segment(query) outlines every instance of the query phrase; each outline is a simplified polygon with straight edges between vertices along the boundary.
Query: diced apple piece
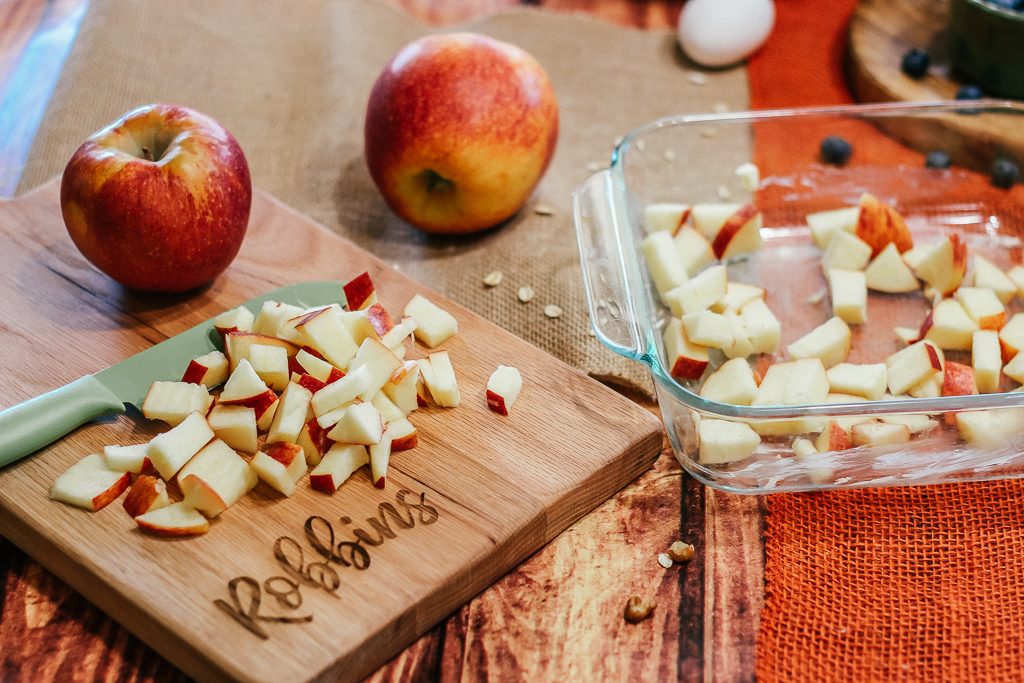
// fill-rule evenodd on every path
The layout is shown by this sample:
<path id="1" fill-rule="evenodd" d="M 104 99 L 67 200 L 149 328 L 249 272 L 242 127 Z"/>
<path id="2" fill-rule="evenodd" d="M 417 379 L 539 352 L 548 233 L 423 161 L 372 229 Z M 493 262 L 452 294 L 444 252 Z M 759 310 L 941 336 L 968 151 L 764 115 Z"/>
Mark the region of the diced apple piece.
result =
<path id="1" fill-rule="evenodd" d="M 902 217 L 893 207 L 883 204 L 875 196 L 865 193 L 861 198 L 856 230 L 857 236 L 872 247 L 872 256 L 879 254 L 888 244 L 893 243 L 901 253 L 907 251 L 913 247 L 913 241 L 910 233 Z"/>
<path id="2" fill-rule="evenodd" d="M 320 425 L 324 428 L 334 424 L 337 420 L 329 421 L 328 416 L 335 411 L 343 410 L 345 406 L 357 398 L 370 386 L 371 370 L 368 366 L 351 372 L 341 379 L 327 386 L 313 395 L 311 405 Z"/>
<path id="3" fill-rule="evenodd" d="M 723 259 L 757 251 L 761 245 L 760 229 L 763 223 L 763 216 L 752 203 L 742 205 L 734 204 L 714 204 L 694 205 L 692 213 L 694 225 L 711 243 L 712 251 L 716 258 Z"/>
<path id="4" fill-rule="evenodd" d="M 289 342 L 270 336 L 247 332 L 230 332 L 225 335 L 225 353 L 229 361 L 232 373 L 241 361 L 249 358 L 250 350 L 253 345 L 262 345 L 277 346 L 284 348 L 289 358 L 294 356 L 298 351 L 299 347 Z"/>
<path id="5" fill-rule="evenodd" d="M 280 402 L 267 435 L 267 443 L 272 444 L 280 442 L 296 442 L 305 422 L 313 394 L 307 389 L 297 384 L 289 383 L 281 397 Z"/>
<path id="6" fill-rule="evenodd" d="M 732 310 L 728 310 L 723 314 L 729 324 L 732 341 L 727 345 L 721 349 L 727 358 L 745 358 L 754 353 L 754 347 L 746 330 L 741 316 Z"/>
<path id="7" fill-rule="evenodd" d="M 932 344 L 926 341 L 920 341 L 905 348 L 893 354 L 886 358 L 887 374 L 889 389 L 892 394 L 903 394 L 913 387 L 930 378 L 937 372 L 942 371 L 943 367 L 942 358 L 937 348 Z"/>
<path id="8" fill-rule="evenodd" d="M 391 446 L 392 452 L 414 449 L 418 444 L 418 434 L 416 429 L 408 419 L 393 422 L 388 425 L 388 436 L 391 440 Z"/>
<path id="9" fill-rule="evenodd" d="M 727 273 L 725 266 L 717 265 L 706 269 L 681 285 L 669 291 L 664 297 L 667 303 L 677 317 L 682 317 L 687 314 L 700 312 L 707 309 L 724 297 L 726 293 L 728 284 Z"/>
<path id="10" fill-rule="evenodd" d="M 248 462 L 221 440 L 215 439 L 196 454 L 177 474 L 177 480 L 187 503 L 208 517 L 215 517 L 238 501 L 256 485 L 258 477 Z"/>
<path id="11" fill-rule="evenodd" d="M 975 287 L 988 289 L 993 291 L 997 297 L 1004 305 L 1009 303 L 1016 295 L 1019 289 L 1016 283 L 996 265 L 982 256 L 975 254 L 973 258 L 973 283 Z"/>
<path id="12" fill-rule="evenodd" d="M 845 232 L 839 232 L 831 239 L 822 257 L 822 268 L 826 271 L 834 268 L 857 271 L 864 270 L 868 264 L 871 257 L 871 246 L 852 234 Z"/>
<path id="13" fill-rule="evenodd" d="M 674 237 L 675 246 L 683 267 L 687 275 L 692 275 L 698 272 L 705 266 L 715 260 L 710 243 L 705 237 L 691 227 L 683 227 Z"/>
<path id="14" fill-rule="evenodd" d="M 383 391 L 380 391 L 375 394 L 370 402 L 373 407 L 377 409 L 385 425 L 398 420 L 406 419 L 406 414 L 391 401 Z"/>
<path id="15" fill-rule="evenodd" d="M 327 429 L 321 427 L 316 419 L 309 419 L 300 433 L 297 443 L 303 450 L 308 466 L 313 467 L 319 464 L 323 456 L 335 443 L 327 437 Z"/>
<path id="16" fill-rule="evenodd" d="M 808 214 L 806 218 L 814 243 L 821 249 L 826 249 L 832 238 L 840 231 L 854 233 L 856 229 L 858 216 L 860 212 L 860 207 L 856 206 Z"/>
<path id="17" fill-rule="evenodd" d="M 296 323 L 296 329 L 300 334 L 304 343 L 319 352 L 325 360 L 340 369 L 346 368 L 359 347 L 342 321 L 341 311 L 333 307 L 327 307 L 306 315 Z"/>
<path id="18" fill-rule="evenodd" d="M 808 439 L 800 437 L 801 438 L 795 438 L 792 444 L 792 449 L 794 454 L 797 458 L 806 457 L 817 454 L 817 450 L 814 444 Z"/>
<path id="19" fill-rule="evenodd" d="M 171 504 L 167 491 L 165 482 L 155 477 L 148 475 L 141 475 L 132 485 L 123 503 L 124 510 L 133 518 L 137 517 L 151 511 L 166 507 Z"/>
<path id="20" fill-rule="evenodd" d="M 217 438 L 223 441 L 235 450 L 247 453 L 255 453 L 258 447 L 258 431 L 254 408 L 237 405 L 229 405 L 217 404 L 207 417 L 208 423 Z"/>
<path id="21" fill-rule="evenodd" d="M 751 405 L 786 405 L 786 387 L 795 365 L 792 361 L 785 363 L 779 363 L 769 366 L 759 384 Z"/>
<path id="22" fill-rule="evenodd" d="M 941 396 L 952 396 L 973 395 L 978 393 L 975 382 L 973 367 L 947 360 L 944 365 L 943 381 L 941 391 Z"/>
<path id="23" fill-rule="evenodd" d="M 667 368 L 672 376 L 680 380 L 697 379 L 703 374 L 709 362 L 706 348 L 693 344 L 687 339 L 682 323 L 679 319 L 673 318 L 668 323 L 663 334 Z"/>
<path id="24" fill-rule="evenodd" d="M 952 234 L 931 247 L 922 254 L 914 269 L 916 275 L 939 293 L 945 296 L 955 291 L 961 284 L 966 270 L 967 260 L 966 246 L 957 234 Z"/>
<path id="25" fill-rule="evenodd" d="M 1018 408 L 1006 408 L 959 412 L 956 416 L 957 428 L 961 437 L 972 446 L 982 449 L 993 449 L 1007 446 L 1015 436 L 1024 430 L 1024 411 Z"/>
<path id="26" fill-rule="evenodd" d="M 1016 265 L 1007 272 L 1008 278 L 1016 285 L 1017 289 L 1016 295 L 1020 296 L 1023 289 L 1024 291 L 1024 266 L 1020 265 Z"/>
<path id="27" fill-rule="evenodd" d="M 999 337 L 1003 361 L 1007 362 L 1014 357 L 1022 350 L 1024 350 L 1024 313 L 1018 313 L 1013 315 L 1009 321 L 999 330 Z"/>
<path id="28" fill-rule="evenodd" d="M 110 469 L 100 454 L 90 454 L 73 465 L 56 479 L 50 491 L 50 498 L 92 511 L 100 510 L 120 496 L 131 485 L 131 477 L 129 473 Z"/>
<path id="29" fill-rule="evenodd" d="M 252 331 L 254 323 L 255 317 L 252 312 L 244 306 L 238 307 L 222 313 L 214 318 L 213 323 L 214 327 L 219 334 L 224 335 L 233 331 L 248 332 Z"/>
<path id="30" fill-rule="evenodd" d="M 519 397 L 522 386 L 522 376 L 517 368 L 503 365 L 499 365 L 489 378 L 486 388 L 486 399 L 488 407 L 495 412 L 507 416 L 512 406 Z"/>
<path id="31" fill-rule="evenodd" d="M 359 396 L 364 400 L 368 400 L 376 393 L 381 390 L 396 370 L 403 367 L 403 362 L 394 353 L 378 340 L 368 338 L 363 341 L 356 355 L 351 362 L 350 369 L 352 373 L 363 371 L 367 372 L 368 385 Z"/>
<path id="32" fill-rule="evenodd" d="M 705 418 L 698 423 L 699 447 L 699 461 L 705 464 L 723 464 L 744 459 L 752 455 L 760 443 L 760 437 L 750 426 L 744 423 Z"/>
<path id="33" fill-rule="evenodd" d="M 881 422 L 866 422 L 852 426 L 852 441 L 855 446 L 878 446 L 893 445 L 908 442 L 910 438 L 910 431 L 906 425 Z"/>
<path id="34" fill-rule="evenodd" d="M 405 317 L 390 331 L 381 337 L 381 342 L 394 352 L 398 349 L 404 349 L 403 343 L 409 336 L 414 334 L 417 327 L 416 321 L 410 317 Z"/>
<path id="35" fill-rule="evenodd" d="M 907 394 L 914 398 L 933 398 L 941 396 L 942 386 L 943 374 L 937 372 L 914 386 L 907 390 Z"/>
<path id="36" fill-rule="evenodd" d="M 816 441 L 816 448 L 818 452 L 835 452 L 844 451 L 852 448 L 852 442 L 851 437 L 847 430 L 843 428 L 839 422 L 835 420 L 831 420 L 825 426 L 819 435 Z"/>
<path id="37" fill-rule="evenodd" d="M 227 357 L 221 352 L 216 350 L 192 359 L 186 369 L 181 381 L 186 383 L 203 384 L 208 390 L 221 384 L 227 379 L 229 372 L 229 363 Z"/>
<path id="38" fill-rule="evenodd" d="M 368 321 L 376 336 L 379 340 L 395 327 L 395 323 L 389 312 L 380 303 L 374 303 L 365 309 Z"/>
<path id="39" fill-rule="evenodd" d="M 966 312 L 958 301 L 954 299 L 943 299 L 937 303 L 921 327 L 918 337 L 933 342 L 940 348 L 947 350 L 970 350 L 974 332 L 978 329 L 977 325 Z"/>
<path id="40" fill-rule="evenodd" d="M 348 444 L 371 445 L 380 442 L 384 429 L 384 423 L 378 410 L 370 403 L 356 403 L 347 408 L 340 419 L 329 433 L 328 437 L 337 443 Z"/>
<path id="41" fill-rule="evenodd" d="M 251 466 L 258 478 L 286 496 L 291 496 L 294 492 L 298 481 L 306 474 L 307 468 L 302 448 L 294 443 L 280 442 L 271 445 L 266 452 L 258 452 L 252 460 Z"/>
<path id="42" fill-rule="evenodd" d="M 668 292 L 686 282 L 688 276 L 671 234 L 667 232 L 656 232 L 645 237 L 641 244 L 641 250 L 644 255 L 650 277 L 659 295 L 664 298 Z"/>
<path id="43" fill-rule="evenodd" d="M 169 537 L 182 537 L 200 535 L 206 533 L 210 527 L 207 519 L 186 502 L 183 501 L 150 511 L 135 518 L 136 525 L 142 530 L 155 535 Z"/>
<path id="44" fill-rule="evenodd" d="M 979 329 L 999 330 L 1006 321 L 1005 308 L 993 290 L 976 287 L 965 287 L 961 286 L 955 293 L 956 298 L 970 318 L 975 322 Z"/>
<path id="45" fill-rule="evenodd" d="M 853 271 L 838 269 L 829 269 L 827 273 L 831 294 L 833 314 L 850 324 L 863 324 L 867 319 L 867 290 L 865 274 L 860 271 Z"/>
<path id="46" fill-rule="evenodd" d="M 283 347 L 255 344 L 249 348 L 249 361 L 258 376 L 274 391 L 281 391 L 288 385 L 289 379 L 287 352 Z"/>
<path id="47" fill-rule="evenodd" d="M 869 364 L 859 364 L 841 363 L 834 366 L 827 371 L 827 375 L 831 391 L 851 394 L 871 400 L 880 400 L 885 393 L 887 385 L 887 369 L 885 363 Z"/>
<path id="48" fill-rule="evenodd" d="M 204 385 L 181 382 L 170 382 L 156 381 L 151 384 L 142 406 L 142 413 L 148 419 L 160 420 L 173 427 L 183 422 L 190 413 L 197 412 L 205 414 L 214 400 Z"/>
<path id="49" fill-rule="evenodd" d="M 329 494 L 335 491 L 358 469 L 369 462 L 367 449 L 363 446 L 343 444 L 336 444 L 331 448 L 312 472 L 309 477 L 310 484 L 313 489 Z"/>
<path id="50" fill-rule="evenodd" d="M 431 353 L 428 358 L 430 371 L 424 374 L 424 379 L 435 404 L 440 407 L 457 407 L 460 403 L 460 395 L 455 374 L 447 351 Z"/>
<path id="51" fill-rule="evenodd" d="M 753 285 L 735 282 L 728 282 L 725 295 L 718 301 L 710 306 L 711 311 L 718 313 L 723 313 L 728 310 L 731 310 L 738 313 L 748 304 L 757 299 L 763 300 L 765 295 L 764 289 Z"/>
<path id="52" fill-rule="evenodd" d="M 420 379 L 419 364 L 415 361 L 406 361 L 403 365 L 404 372 L 397 377 L 395 372 L 381 390 L 406 416 L 418 408 L 417 394 L 417 385 Z"/>
<path id="53" fill-rule="evenodd" d="M 378 299 L 373 282 L 368 272 L 364 272 L 354 278 L 343 286 L 347 306 L 350 311 L 363 310 L 376 303 Z"/>
<path id="54" fill-rule="evenodd" d="M 830 367 L 844 361 L 849 354 L 852 336 L 849 327 L 840 317 L 833 317 L 788 346 L 787 350 L 791 358 L 795 359 L 812 358 L 819 358 L 826 368 Z"/>
<path id="55" fill-rule="evenodd" d="M 972 365 L 974 369 L 974 376 L 977 389 L 982 393 L 994 393 L 999 391 L 1002 362 L 998 334 L 992 330 L 978 330 L 973 334 L 972 357 Z"/>
<path id="56" fill-rule="evenodd" d="M 665 231 L 674 236 L 687 224 L 691 211 L 690 206 L 686 204 L 670 203 L 658 203 L 645 206 L 645 225 L 648 234 L 661 231 Z"/>
<path id="57" fill-rule="evenodd" d="M 266 385 L 256 372 L 248 360 L 242 360 L 235 369 L 225 385 L 218 401 L 219 405 L 237 405 L 253 408 L 258 425 L 262 429 L 266 427 L 260 422 L 270 423 L 266 420 L 273 419 L 273 411 L 276 407 L 278 396 L 270 389 Z"/>
<path id="58" fill-rule="evenodd" d="M 151 466 L 146 455 L 147 443 L 124 446 L 118 445 L 105 446 L 103 450 L 103 457 L 108 468 L 115 471 L 139 474 Z"/>
<path id="59" fill-rule="evenodd" d="M 898 339 L 903 343 L 907 345 L 920 341 L 920 337 L 919 330 L 915 328 L 901 327 L 895 327 L 894 331 Z"/>
<path id="60" fill-rule="evenodd" d="M 700 391 L 700 395 L 705 398 L 723 403 L 750 406 L 758 390 L 752 370 L 744 358 L 735 358 L 726 362 L 706 379 Z"/>
<path id="61" fill-rule="evenodd" d="M 337 311 L 337 315 L 357 346 L 367 338 L 379 339 L 380 336 L 370 319 L 370 309 L 379 304 L 375 304 L 366 310 L 345 311 L 341 310 Z"/>
<path id="62" fill-rule="evenodd" d="M 457 333 L 458 326 L 455 317 L 421 295 L 417 294 L 409 301 L 402 313 L 416 321 L 415 337 L 431 348 L 435 348 Z"/>
<path id="63" fill-rule="evenodd" d="M 813 358 L 772 365 L 767 371 L 752 402 L 753 406 L 784 405 L 798 405 L 817 404 L 823 402 L 828 395 L 829 387 L 826 371 L 819 359 Z M 825 421 L 818 418 L 796 420 L 781 420 L 765 421 L 754 424 L 754 428 L 759 434 L 779 436 L 796 434 L 820 430 Z"/>
<path id="64" fill-rule="evenodd" d="M 777 349 L 780 341 L 781 331 L 780 324 L 763 299 L 755 299 L 743 306 L 740 313 L 745 331 L 752 345 L 753 353 L 774 353 Z"/>
<path id="65" fill-rule="evenodd" d="M 287 321 L 303 314 L 303 309 L 297 306 L 276 301 L 265 301 L 253 325 L 252 332 L 269 337 L 280 337 L 282 328 Z"/>
<path id="66" fill-rule="evenodd" d="M 901 255 L 905 263 L 912 271 L 916 271 L 924 256 L 933 248 L 934 244 L 927 244 L 923 245 L 918 245 L 902 253 Z"/>
<path id="67" fill-rule="evenodd" d="M 881 421 L 886 423 L 906 426 L 912 436 L 921 433 L 933 430 L 938 426 L 938 422 L 927 415 L 919 414 L 901 414 L 899 415 L 886 415 L 880 417 Z"/>
<path id="68" fill-rule="evenodd" d="M 299 364 L 304 373 L 313 377 L 326 385 L 338 380 L 345 376 L 345 373 L 324 360 L 315 356 L 305 349 L 301 349 L 295 357 L 295 361 Z"/>
<path id="69" fill-rule="evenodd" d="M 867 287 L 872 290 L 889 293 L 902 293 L 920 290 L 920 284 L 901 256 L 894 243 L 890 243 L 870 262 L 864 273 Z"/>
<path id="70" fill-rule="evenodd" d="M 162 478 L 169 481 L 197 453 L 216 436 L 201 413 L 192 413 L 181 423 L 167 432 L 155 436 L 147 445 L 146 455 Z"/>
<path id="71" fill-rule="evenodd" d="M 1024 353 L 1019 353 L 1005 365 L 1002 373 L 1019 383 L 1024 383 Z"/>
<path id="72" fill-rule="evenodd" d="M 387 470 L 392 450 L 392 441 L 389 433 L 386 430 L 381 440 L 376 444 L 369 446 L 368 450 L 368 454 L 371 471 L 371 480 L 376 488 L 385 488 Z"/>
<path id="73" fill-rule="evenodd" d="M 693 344 L 712 348 L 723 349 L 731 345 L 734 341 L 732 326 L 724 314 L 719 314 L 708 311 L 699 312 L 685 315 L 681 319 L 686 338 Z"/>

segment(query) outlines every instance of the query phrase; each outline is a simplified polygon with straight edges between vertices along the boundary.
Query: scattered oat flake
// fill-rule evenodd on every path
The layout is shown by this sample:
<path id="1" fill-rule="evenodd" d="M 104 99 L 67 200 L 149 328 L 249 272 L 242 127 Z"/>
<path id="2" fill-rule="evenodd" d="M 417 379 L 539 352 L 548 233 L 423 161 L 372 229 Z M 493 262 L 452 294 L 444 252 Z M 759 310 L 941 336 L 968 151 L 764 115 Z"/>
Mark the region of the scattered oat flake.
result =
<path id="1" fill-rule="evenodd" d="M 549 305 L 544 308 L 544 314 L 549 318 L 557 318 L 561 316 L 563 312 L 559 306 L 555 305 Z"/>
<path id="2" fill-rule="evenodd" d="M 535 294 L 534 290 L 531 287 L 525 286 L 519 288 L 517 294 L 519 300 L 523 303 L 527 303 L 533 299 Z"/>
<path id="3" fill-rule="evenodd" d="M 756 191 L 760 183 L 760 172 L 758 166 L 751 162 L 747 162 L 738 166 L 734 173 L 739 177 L 742 188 L 751 192 Z"/>
<path id="4" fill-rule="evenodd" d="M 687 75 L 687 79 L 691 84 L 698 85 L 705 85 L 708 80 L 706 75 L 702 73 L 698 72 L 691 72 Z"/>
<path id="5" fill-rule="evenodd" d="M 637 140 L 635 144 L 635 145 L 638 150 L 638 151 L 643 152 L 645 148 L 645 144 L 644 140 Z"/>
<path id="6" fill-rule="evenodd" d="M 539 204 L 534 207 L 534 213 L 538 215 L 549 216 L 554 214 L 554 209 L 550 206 L 543 204 Z"/>
<path id="7" fill-rule="evenodd" d="M 705 128 L 701 130 L 701 136 L 707 138 L 716 138 L 718 134 L 717 129 L 713 128 Z"/>
<path id="8" fill-rule="evenodd" d="M 730 198 L 731 194 L 728 188 L 724 185 L 720 185 L 717 189 L 717 194 L 718 198 L 724 200 Z"/>
<path id="9" fill-rule="evenodd" d="M 503 275 L 501 271 L 492 271 L 485 276 L 483 280 L 484 285 L 488 287 L 495 287 L 500 284 L 503 278 Z"/>
<path id="10" fill-rule="evenodd" d="M 673 561 L 667 553 L 662 553 L 657 556 L 657 561 L 663 568 L 668 569 L 673 566 Z"/>
<path id="11" fill-rule="evenodd" d="M 592 328 L 588 330 L 588 335 L 591 337 L 596 337 L 596 333 Z"/>
<path id="12" fill-rule="evenodd" d="M 663 153 L 663 156 L 666 161 L 672 161 L 677 157 L 674 151 L 670 149 L 666 149 Z"/>
<path id="13" fill-rule="evenodd" d="M 588 171 L 595 172 L 599 171 L 605 168 L 604 164 L 594 161 L 596 162 L 589 162 L 586 167 Z"/>
<path id="14" fill-rule="evenodd" d="M 722 114 L 730 111 L 729 105 L 723 102 L 716 102 L 712 108 L 714 113 Z"/>

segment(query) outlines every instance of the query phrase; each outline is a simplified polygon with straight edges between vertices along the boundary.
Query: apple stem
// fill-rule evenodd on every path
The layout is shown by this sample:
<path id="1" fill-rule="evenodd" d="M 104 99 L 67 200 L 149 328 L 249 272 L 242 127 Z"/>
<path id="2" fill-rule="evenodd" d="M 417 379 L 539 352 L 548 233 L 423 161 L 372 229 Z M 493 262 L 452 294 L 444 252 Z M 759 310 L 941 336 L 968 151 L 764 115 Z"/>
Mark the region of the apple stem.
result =
<path id="1" fill-rule="evenodd" d="M 143 159 L 151 162 L 155 160 L 151 150 L 147 147 L 143 147 L 141 148 Z"/>

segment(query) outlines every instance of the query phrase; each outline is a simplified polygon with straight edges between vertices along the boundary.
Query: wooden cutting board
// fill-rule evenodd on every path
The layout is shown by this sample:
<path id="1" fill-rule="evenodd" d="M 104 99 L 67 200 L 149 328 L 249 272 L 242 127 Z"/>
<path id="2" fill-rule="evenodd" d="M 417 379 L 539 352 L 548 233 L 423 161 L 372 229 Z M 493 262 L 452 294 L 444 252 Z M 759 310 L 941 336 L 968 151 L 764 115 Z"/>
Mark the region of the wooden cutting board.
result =
<path id="1" fill-rule="evenodd" d="M 94 514 L 47 500 L 50 483 L 69 465 L 106 444 L 142 442 L 158 431 L 136 414 L 107 419 L 82 428 L 55 445 L 0 472 L 0 532 L 187 673 L 200 680 L 288 681 L 356 680 L 370 672 L 651 465 L 661 447 L 661 424 L 647 411 L 527 343 L 391 269 L 385 263 L 264 194 L 256 192 L 247 239 L 237 260 L 210 288 L 192 296 L 141 297 L 126 292 L 84 261 L 66 235 L 58 205 L 58 182 L 0 204 L 0 348 L 6 407 L 108 366 L 247 299 L 285 284 L 324 279 L 343 280 L 368 269 L 386 307 L 397 312 L 416 291 L 427 295 L 457 316 L 461 332 L 447 344 L 460 381 L 463 405 L 456 409 L 427 408 L 411 416 L 421 435 L 419 448 L 393 456 L 386 490 L 375 489 L 363 469 L 331 497 L 302 486 L 292 498 L 281 498 L 263 484 L 212 523 L 208 535 L 173 541 L 142 535 L 117 502 Z M 486 409 L 483 387 L 497 364 L 517 365 L 524 377 L 524 392 L 508 418 Z M 534 302 L 538 324 L 564 324 L 542 316 L 543 302 Z M 494 296 L 514 296 L 498 286 Z"/>

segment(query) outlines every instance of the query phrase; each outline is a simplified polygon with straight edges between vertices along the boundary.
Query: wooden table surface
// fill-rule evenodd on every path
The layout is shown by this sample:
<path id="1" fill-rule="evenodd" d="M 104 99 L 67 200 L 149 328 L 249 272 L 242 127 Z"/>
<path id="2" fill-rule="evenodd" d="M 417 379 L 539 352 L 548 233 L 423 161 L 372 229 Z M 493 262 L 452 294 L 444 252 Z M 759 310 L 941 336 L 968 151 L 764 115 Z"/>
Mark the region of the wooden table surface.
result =
<path id="1" fill-rule="evenodd" d="M 760 499 L 709 491 L 684 475 L 667 447 L 653 469 L 612 498 L 414 644 L 371 677 L 373 681 L 498 680 L 752 680 L 757 617 L 763 596 L 761 529 L 762 512 Z M 163 681 L 185 679 L 180 672 L 7 541 L 0 539 L 0 680 Z M 0 0 L 0 197 L 12 195 L 41 117 L 85 9 L 86 0 Z M 620 24 L 645 28 L 663 28 L 675 24 L 681 2 L 668 0 L 541 0 L 538 4 L 553 11 L 583 11 Z M 517 3 L 513 0 L 393 0 L 412 15 L 434 24 L 454 23 L 480 17 Z M 636 626 L 624 623 L 620 614 L 625 601 L 632 593 L 652 597 L 659 602 L 654 617 Z M 698 548 L 691 562 L 666 571 L 657 564 L 656 555 L 680 537 Z"/>

